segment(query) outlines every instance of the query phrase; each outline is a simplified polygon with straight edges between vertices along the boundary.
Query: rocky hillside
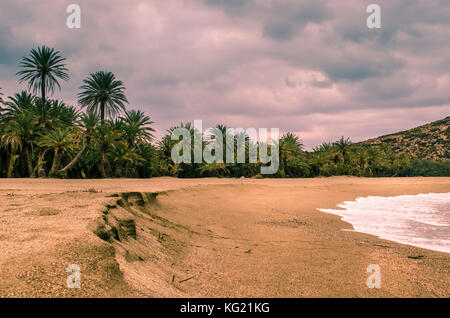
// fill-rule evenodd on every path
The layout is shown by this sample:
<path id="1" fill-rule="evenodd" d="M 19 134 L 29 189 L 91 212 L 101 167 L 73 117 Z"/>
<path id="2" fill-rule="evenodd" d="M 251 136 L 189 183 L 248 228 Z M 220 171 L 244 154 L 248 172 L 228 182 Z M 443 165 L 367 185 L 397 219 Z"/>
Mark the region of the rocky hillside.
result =
<path id="1" fill-rule="evenodd" d="M 397 153 L 409 153 L 420 158 L 438 160 L 450 161 L 450 117 L 405 131 L 387 135 L 365 141 L 361 144 L 383 146 L 387 147 L 388 150 Z"/>

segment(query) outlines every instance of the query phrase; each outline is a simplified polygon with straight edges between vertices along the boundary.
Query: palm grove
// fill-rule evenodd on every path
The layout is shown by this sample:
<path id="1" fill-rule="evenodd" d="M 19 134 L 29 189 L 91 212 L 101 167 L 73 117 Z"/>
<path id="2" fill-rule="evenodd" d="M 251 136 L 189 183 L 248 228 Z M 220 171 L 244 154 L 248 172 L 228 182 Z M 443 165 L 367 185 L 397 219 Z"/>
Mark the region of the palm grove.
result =
<path id="1" fill-rule="evenodd" d="M 28 56 L 21 58 L 18 75 L 20 83 L 28 83 L 28 90 L 19 92 L 6 98 L 0 94 L 0 177 L 49 177 L 74 178 L 139 177 L 144 178 L 156 176 L 201 177 L 252 177 L 258 175 L 262 163 L 227 164 L 223 163 L 174 163 L 171 158 L 171 149 L 178 142 L 171 139 L 171 132 L 178 127 L 184 127 L 190 130 L 192 135 L 200 133 L 189 123 L 183 123 L 168 130 L 166 135 L 159 141 L 154 141 L 151 117 L 138 110 L 126 110 L 127 100 L 123 83 L 110 72 L 100 71 L 90 74 L 82 83 L 78 97 L 79 109 L 51 97 L 55 90 L 60 89 L 60 82 L 70 80 L 64 57 L 55 49 L 43 46 L 31 50 Z M 279 139 L 279 172 L 269 177 L 306 177 L 340 175 L 381 176 L 450 175 L 450 169 L 448 163 L 419 160 L 407 154 L 395 155 L 379 147 L 371 147 L 355 144 L 344 138 L 334 143 L 325 143 L 315 148 L 313 152 L 304 152 L 301 140 L 293 133 L 286 133 Z M 217 125 L 214 129 L 220 130 L 225 137 L 227 126 Z M 247 153 L 252 140 L 245 136 Z"/>

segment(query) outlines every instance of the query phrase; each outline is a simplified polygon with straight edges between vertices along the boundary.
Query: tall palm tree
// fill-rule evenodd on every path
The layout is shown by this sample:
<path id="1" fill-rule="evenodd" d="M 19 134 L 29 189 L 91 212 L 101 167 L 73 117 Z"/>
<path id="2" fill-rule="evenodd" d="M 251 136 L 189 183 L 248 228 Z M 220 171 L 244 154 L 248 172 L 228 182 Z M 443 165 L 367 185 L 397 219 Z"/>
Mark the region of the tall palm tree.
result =
<path id="1" fill-rule="evenodd" d="M 56 86 L 59 90 L 61 88 L 58 79 L 61 79 L 67 81 L 69 80 L 68 70 L 63 62 L 66 60 L 64 57 L 60 56 L 60 52 L 46 46 L 42 46 L 31 50 L 29 57 L 23 57 L 20 64 L 22 70 L 16 73 L 20 78 L 19 83 L 26 81 L 28 82 L 28 89 L 32 89 L 35 94 L 40 90 L 41 96 L 41 115 L 40 122 L 44 124 L 46 123 L 45 113 L 46 97 L 46 92 L 53 93 Z"/>
<path id="2" fill-rule="evenodd" d="M 124 104 L 128 102 L 124 93 L 125 88 L 122 81 L 116 79 L 113 73 L 109 72 L 99 71 L 100 72 L 92 73 L 87 79 L 83 80 L 83 85 L 79 88 L 82 90 L 78 95 L 79 100 L 78 100 L 82 107 L 87 107 L 88 111 L 94 112 L 100 115 L 102 122 L 108 117 L 113 118 L 122 111 L 125 111 L 125 106 Z"/>

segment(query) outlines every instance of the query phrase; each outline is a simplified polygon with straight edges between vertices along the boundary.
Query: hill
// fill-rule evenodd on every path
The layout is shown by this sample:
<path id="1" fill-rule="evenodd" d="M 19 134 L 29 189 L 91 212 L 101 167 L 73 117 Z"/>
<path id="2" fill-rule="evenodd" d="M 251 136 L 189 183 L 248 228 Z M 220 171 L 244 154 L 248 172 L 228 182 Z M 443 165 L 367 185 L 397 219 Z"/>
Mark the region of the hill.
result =
<path id="1" fill-rule="evenodd" d="M 396 153 L 408 153 L 422 159 L 441 160 L 450 161 L 450 117 L 443 118 L 444 119 L 411 129 L 371 139 L 360 143 L 360 144 L 386 147 L 386 150 Z"/>

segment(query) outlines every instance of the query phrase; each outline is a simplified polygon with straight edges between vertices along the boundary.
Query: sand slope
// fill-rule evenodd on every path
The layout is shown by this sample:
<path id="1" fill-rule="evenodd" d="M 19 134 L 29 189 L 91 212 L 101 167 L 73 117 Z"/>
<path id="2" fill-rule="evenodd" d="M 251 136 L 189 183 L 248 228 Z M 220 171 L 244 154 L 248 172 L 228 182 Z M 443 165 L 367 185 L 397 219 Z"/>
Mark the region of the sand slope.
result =
<path id="1" fill-rule="evenodd" d="M 450 255 L 398 244 L 360 233 L 341 231 L 352 227 L 335 216 L 319 212 L 315 208 L 333 208 L 337 203 L 367 195 L 392 195 L 450 191 L 450 178 L 386 178 L 374 179 L 337 177 L 316 179 L 253 180 L 245 179 L 213 179 L 181 180 L 173 178 L 96 180 L 6 179 L 0 180 L 0 296 L 5 297 L 222 297 L 450 297 Z M 66 288 L 66 268 L 70 263 L 79 265 L 82 272 L 82 289 Z M 366 285 L 368 264 L 380 264 L 382 277 L 382 289 L 369 289 Z"/>

